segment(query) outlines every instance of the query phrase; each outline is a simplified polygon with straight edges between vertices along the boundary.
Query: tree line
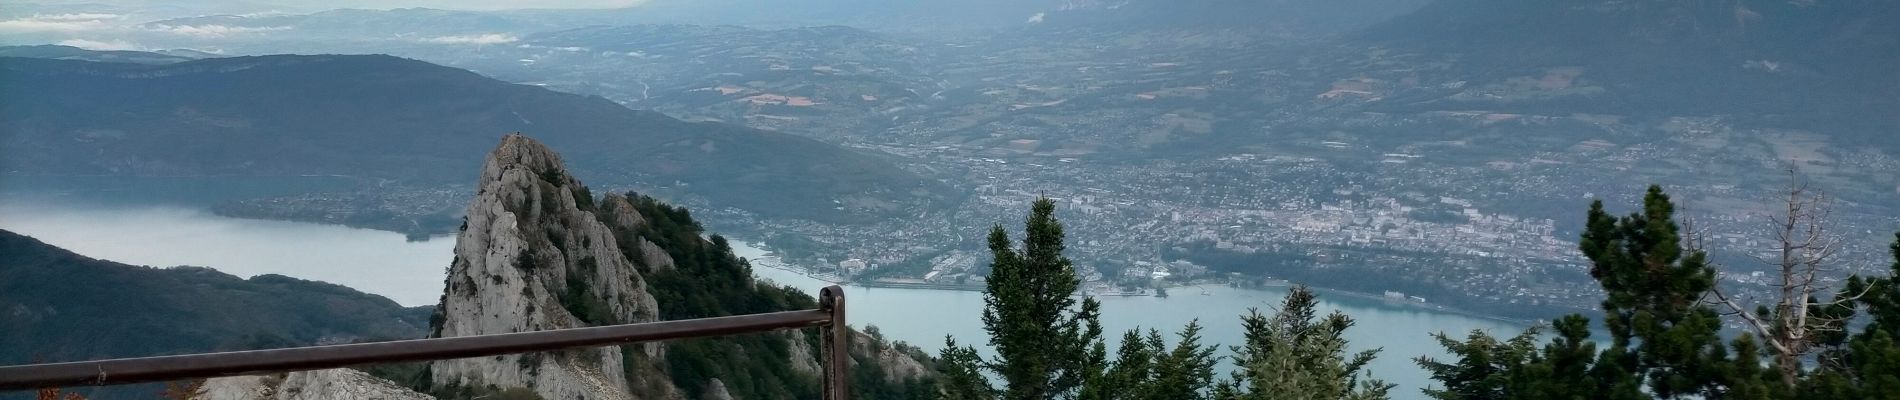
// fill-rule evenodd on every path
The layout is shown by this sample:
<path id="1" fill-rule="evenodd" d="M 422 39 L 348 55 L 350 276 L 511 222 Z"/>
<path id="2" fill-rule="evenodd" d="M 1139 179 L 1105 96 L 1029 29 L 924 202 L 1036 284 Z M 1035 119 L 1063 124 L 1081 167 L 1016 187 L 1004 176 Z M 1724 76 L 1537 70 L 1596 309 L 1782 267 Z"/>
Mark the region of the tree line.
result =
<path id="1" fill-rule="evenodd" d="M 1716 286 L 1720 267 L 1711 261 L 1694 224 L 1677 217 L 1675 204 L 1660 186 L 1650 186 L 1638 212 L 1616 217 L 1599 200 L 1591 204 L 1578 248 L 1589 262 L 1589 274 L 1604 290 L 1600 320 L 1607 344 L 1593 338 L 1591 317 L 1573 313 L 1506 339 L 1475 330 L 1462 339 L 1436 335 L 1451 357 L 1413 359 L 1437 383 L 1423 393 L 1434 399 L 1851 399 L 1900 398 L 1900 284 L 1900 233 L 1890 248 L 1894 261 L 1882 274 L 1834 280 L 1842 241 L 1828 230 L 1826 197 L 1799 185 L 1786 192 L 1786 207 L 1770 218 L 1774 244 L 1760 258 L 1768 267 L 1771 298 L 1753 304 Z M 1044 197 L 1032 205 L 1019 246 L 999 224 L 987 236 L 993 259 L 982 319 L 994 357 L 948 337 L 938 359 L 936 398 L 989 400 L 1389 399 L 1394 385 L 1370 378 L 1364 369 L 1380 350 L 1350 351 L 1342 333 L 1354 326 L 1353 318 L 1338 312 L 1320 316 L 1313 291 L 1296 286 L 1270 315 L 1253 309 L 1243 320 L 1244 342 L 1225 351 L 1202 341 L 1200 324 L 1191 322 L 1169 338 L 1156 330 L 1124 332 L 1119 347 L 1110 353 L 1099 321 L 1101 304 L 1094 299 L 1072 297 L 1081 283 L 1064 251 L 1063 225 L 1054 217 L 1055 203 Z M 1723 335 L 1724 318 L 1744 327 L 1740 335 Z M 1217 378 L 1213 368 L 1223 361 L 1235 366 L 1231 375 Z"/>

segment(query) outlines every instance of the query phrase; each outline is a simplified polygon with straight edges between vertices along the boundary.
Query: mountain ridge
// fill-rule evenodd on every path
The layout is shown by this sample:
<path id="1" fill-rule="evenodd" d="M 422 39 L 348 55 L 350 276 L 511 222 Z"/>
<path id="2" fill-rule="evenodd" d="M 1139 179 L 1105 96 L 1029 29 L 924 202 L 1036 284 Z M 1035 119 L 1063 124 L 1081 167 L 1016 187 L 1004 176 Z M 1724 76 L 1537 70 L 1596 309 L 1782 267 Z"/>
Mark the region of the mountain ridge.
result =
<path id="1" fill-rule="evenodd" d="M 485 152 L 496 132 L 532 130 L 568 155 L 580 170 L 598 172 L 602 182 L 703 196 L 717 207 L 735 207 L 765 215 L 837 222 L 866 219 L 869 215 L 932 207 L 946 198 L 947 186 L 902 170 L 873 154 L 840 148 L 801 137 L 722 124 L 683 122 L 657 113 L 629 109 L 607 100 L 497 81 L 469 71 L 383 55 L 282 55 L 208 59 L 153 66 L 0 57 L 0 82 L 10 87 L 0 108 L 0 143 L 21 151 L 0 163 L 0 169 L 24 173 L 179 175 L 333 174 L 433 184 L 466 182 L 462 171 L 477 169 L 479 160 L 465 155 Z"/>
<path id="2" fill-rule="evenodd" d="M 1390 97 L 1377 111 L 1460 111 L 1490 107 L 1524 112 L 1647 115 L 1661 109 L 1681 115 L 1726 115 L 1764 127 L 1821 130 L 1848 139 L 1848 144 L 1884 144 L 1880 133 L 1900 128 L 1900 121 L 1887 112 L 1900 104 L 1900 26 L 1884 22 L 1900 17 L 1900 3 L 1859 0 L 1785 2 L 1659 1 L 1524 2 L 1484 0 L 1439 0 L 1415 12 L 1351 34 L 1347 43 L 1409 57 L 1403 65 L 1445 65 L 1442 69 L 1416 68 L 1401 75 L 1427 82 L 1490 84 L 1517 78 L 1553 77 L 1555 86 L 1594 88 L 1599 91 L 1542 90 L 1532 99 L 1466 101 L 1445 96 L 1462 90 L 1416 90 Z M 1484 93 L 1463 93 L 1476 99 Z"/>
<path id="3" fill-rule="evenodd" d="M 204 267 L 149 268 L 90 258 L 8 230 L 0 229 L 0 326 L 9 327 L 0 331 L 0 365 L 144 356 L 414 338 L 426 334 L 429 307 L 405 308 L 386 298 L 337 285 L 276 275 L 261 275 L 245 279 Z M 95 397 L 139 397 L 157 391 L 151 384 L 83 389 Z"/>
<path id="4" fill-rule="evenodd" d="M 14 57 L 74 60 L 147 64 L 166 64 L 193 60 L 198 58 L 160 52 L 96 50 L 90 50 L 77 47 L 61 45 L 31 45 L 27 46 L 0 46 L 0 57 Z"/>

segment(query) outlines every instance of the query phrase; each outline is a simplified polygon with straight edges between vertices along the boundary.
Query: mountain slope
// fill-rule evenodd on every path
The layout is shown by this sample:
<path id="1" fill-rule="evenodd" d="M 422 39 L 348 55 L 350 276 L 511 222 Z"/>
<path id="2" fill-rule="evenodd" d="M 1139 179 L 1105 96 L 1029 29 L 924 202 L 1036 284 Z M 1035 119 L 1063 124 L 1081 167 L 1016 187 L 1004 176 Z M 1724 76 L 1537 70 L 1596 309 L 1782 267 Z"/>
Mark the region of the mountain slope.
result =
<path id="1" fill-rule="evenodd" d="M 1900 3 L 1875 0 L 1752 1 L 1708 0 L 1670 1 L 1603 0 L 1564 2 L 1483 0 L 1440 0 L 1418 11 L 1360 32 L 1354 41 L 1414 58 L 1401 58 L 1413 78 L 1424 78 L 1426 87 L 1472 85 L 1462 90 L 1425 90 L 1392 96 L 1388 110 L 1465 110 L 1492 107 L 1519 111 L 1645 115 L 1661 112 L 1679 115 L 1733 115 L 1768 126 L 1821 130 L 1861 144 L 1877 143 L 1900 124 L 1890 111 L 1900 106 L 1900 26 L 1890 22 L 1900 17 Z M 1539 81 L 1540 88 L 1503 89 L 1513 77 Z"/>
<path id="2" fill-rule="evenodd" d="M 408 339 L 426 335 L 428 308 L 403 308 L 389 299 L 326 283 L 269 275 L 243 279 L 204 267 L 150 268 L 88 258 L 10 231 L 0 230 L 0 327 L 0 365 L 158 355 L 384 339 Z M 150 386 L 101 388 L 92 393 L 131 397 L 150 395 Z"/>
<path id="3" fill-rule="evenodd" d="M 10 328 L 0 332 L 0 364 L 142 356 L 241 348 L 355 340 L 421 337 L 426 323 L 427 309 L 407 309 L 388 299 L 331 284 L 268 274 L 244 279 L 203 267 L 154 268 L 128 265 L 84 257 L 13 232 L 0 230 L 0 310 L 0 324 Z"/>
<path id="4" fill-rule="evenodd" d="M 931 0 L 909 1 L 859 0 L 654 0 L 634 9 L 628 17 L 651 23 L 737 24 L 742 25 L 784 27 L 827 25 L 846 25 L 881 31 L 975 30 L 1019 25 L 1036 13 L 1059 7 L 1063 0 Z"/>
<path id="5" fill-rule="evenodd" d="M 932 205 L 943 197 L 944 188 L 874 157 L 798 137 L 719 124 L 682 122 L 656 113 L 631 110 L 597 97 L 586 97 L 496 81 L 471 72 L 386 56 L 268 56 L 213 59 L 154 66 L 0 57 L 0 85 L 8 88 L 0 102 L 0 141 L 9 151 L 0 169 L 30 174 L 192 175 L 284 175 L 335 174 L 423 183 L 460 183 L 481 164 L 479 157 L 499 132 L 531 130 L 568 155 L 577 168 L 609 184 L 669 188 L 708 198 L 713 205 L 736 207 L 767 215 L 835 221 Z"/>
<path id="6" fill-rule="evenodd" d="M 1430 0 L 1071 0 L 1058 10 L 1046 14 L 1040 21 L 1053 26 L 1093 26 L 1104 29 L 1229 29 L 1262 31 L 1296 35 L 1334 34 L 1356 30 L 1417 9 Z"/>

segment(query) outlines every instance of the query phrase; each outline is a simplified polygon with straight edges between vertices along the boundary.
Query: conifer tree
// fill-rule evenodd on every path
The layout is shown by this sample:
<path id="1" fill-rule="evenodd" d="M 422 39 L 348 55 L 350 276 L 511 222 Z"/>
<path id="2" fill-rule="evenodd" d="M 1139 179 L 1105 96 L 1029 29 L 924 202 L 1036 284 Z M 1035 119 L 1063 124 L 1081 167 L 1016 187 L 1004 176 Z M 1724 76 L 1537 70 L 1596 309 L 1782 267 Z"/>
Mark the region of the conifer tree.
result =
<path id="1" fill-rule="evenodd" d="M 1201 345 L 1201 326 L 1196 322 L 1191 322 L 1178 334 L 1179 339 L 1172 351 L 1156 363 L 1156 375 L 1152 391 L 1155 395 L 1154 399 L 1171 399 L 1192 400 L 1208 398 L 1206 392 L 1214 382 L 1213 368 L 1220 358 L 1214 355 L 1216 348 L 1211 345 Z"/>
<path id="2" fill-rule="evenodd" d="M 1161 349 L 1151 347 L 1137 330 L 1128 330 L 1123 336 L 1117 352 L 1117 359 L 1101 378 L 1085 386 L 1080 400 L 1093 400 L 1143 398 L 1140 393 L 1142 384 L 1153 379 L 1154 373 L 1154 359 Z"/>
<path id="3" fill-rule="evenodd" d="M 1832 350 L 1823 352 L 1818 356 L 1816 372 L 1799 386 L 1797 396 L 1804 399 L 1855 399 L 1900 398 L 1900 232 L 1890 248 L 1894 260 L 1885 277 L 1866 279 L 1857 276 L 1850 278 L 1839 294 L 1840 298 L 1854 298 L 1866 314 L 1868 323 L 1857 333 L 1832 337 Z"/>
<path id="4" fill-rule="evenodd" d="M 1093 299 L 1084 299 L 1079 309 L 1073 296 L 1081 283 L 1071 262 L 1063 253 L 1065 248 L 1063 227 L 1054 216 L 1055 205 L 1051 199 L 1043 198 L 1035 202 L 1025 224 L 1025 235 L 1020 249 L 1011 248 L 1006 231 L 1000 225 L 992 228 L 988 241 L 993 257 L 992 272 L 987 282 L 983 323 L 998 356 L 985 365 L 1004 382 L 1003 399 L 1041 400 L 1071 395 L 1092 375 L 1098 375 L 1103 356 L 1100 345 L 1099 304 Z"/>
<path id="5" fill-rule="evenodd" d="M 953 338 L 946 336 L 946 343 L 939 355 L 939 398 L 943 400 L 985 400 L 994 399 L 996 395 L 986 378 L 982 374 L 982 358 L 974 348 L 960 345 Z"/>
<path id="6" fill-rule="evenodd" d="M 1611 343 L 1598 353 L 1589 341 L 1588 319 L 1575 314 L 1556 321 L 1557 337 L 1540 352 L 1531 351 L 1536 331 L 1527 332 L 1505 344 L 1476 331 L 1465 343 L 1441 338 L 1441 342 L 1460 359 L 1447 363 L 1421 357 L 1417 361 L 1446 387 L 1426 392 L 1437 399 L 1533 399 L 1556 398 L 1629 399 L 1686 397 L 1729 398 L 1729 394 L 1767 393 L 1758 363 L 1760 348 L 1749 342 L 1735 343 L 1736 355 L 1732 360 L 1719 335 L 1720 317 L 1703 299 L 1714 286 L 1714 271 L 1703 252 L 1686 249 L 1674 216 L 1674 206 L 1659 186 L 1650 186 L 1641 211 L 1618 219 L 1604 210 L 1601 200 L 1591 204 L 1579 249 L 1591 262 L 1590 272 L 1607 294 L 1602 306 Z"/>
<path id="7" fill-rule="evenodd" d="M 1619 219 L 1604 211 L 1601 201 L 1593 202 L 1579 248 L 1591 262 L 1590 275 L 1599 281 L 1607 296 L 1603 304 L 1606 326 L 1612 342 L 1599 361 L 1607 374 L 1620 372 L 1641 373 L 1649 390 L 1658 397 L 1671 398 L 1687 395 L 1720 396 L 1721 384 L 1714 365 L 1726 359 L 1719 335 L 1720 316 L 1701 300 L 1714 286 L 1714 272 L 1702 251 L 1685 251 L 1670 197 L 1658 186 L 1651 185 L 1644 199 L 1643 210 Z"/>
<path id="8" fill-rule="evenodd" d="M 992 272 L 987 282 L 983 320 L 998 356 L 985 361 L 973 347 L 960 346 L 950 339 L 940 357 L 940 397 L 947 399 L 977 399 L 1190 400 L 1204 398 L 1213 378 L 1214 346 L 1200 344 L 1200 325 L 1191 322 L 1180 334 L 1181 339 L 1170 351 L 1158 330 L 1144 338 L 1135 331 L 1128 332 L 1113 364 L 1109 360 L 1099 321 L 1100 303 L 1089 297 L 1077 302 L 1072 296 L 1081 284 L 1072 264 L 1063 254 L 1063 230 L 1053 215 L 1055 202 L 1042 198 L 1033 205 L 1020 250 L 1012 247 L 1006 232 L 999 226 L 992 229 L 988 238 L 993 257 Z M 984 371 L 1002 378 L 1003 390 L 992 389 Z"/>
<path id="9" fill-rule="evenodd" d="M 1344 332 L 1354 324 L 1353 319 L 1337 311 L 1322 319 L 1317 316 L 1317 298 L 1310 289 L 1295 286 L 1289 293 L 1280 309 L 1270 318 L 1262 315 L 1256 310 L 1243 318 L 1246 345 L 1234 348 L 1238 369 L 1231 380 L 1215 388 L 1215 397 L 1224 400 L 1305 399 L 1385 399 L 1393 385 L 1369 377 L 1364 371 L 1365 367 L 1377 354 L 1377 349 L 1347 355 Z"/>
<path id="10" fill-rule="evenodd" d="M 1443 400 L 1507 399 L 1518 390 L 1513 385 L 1512 374 L 1530 364 L 1539 330 L 1534 328 L 1506 341 L 1501 341 L 1480 330 L 1473 330 L 1464 341 L 1455 340 L 1442 333 L 1434 335 L 1443 347 L 1457 358 L 1451 362 L 1444 362 L 1428 357 L 1417 357 L 1415 361 L 1445 387 L 1424 389 L 1425 394 L 1433 398 Z"/>

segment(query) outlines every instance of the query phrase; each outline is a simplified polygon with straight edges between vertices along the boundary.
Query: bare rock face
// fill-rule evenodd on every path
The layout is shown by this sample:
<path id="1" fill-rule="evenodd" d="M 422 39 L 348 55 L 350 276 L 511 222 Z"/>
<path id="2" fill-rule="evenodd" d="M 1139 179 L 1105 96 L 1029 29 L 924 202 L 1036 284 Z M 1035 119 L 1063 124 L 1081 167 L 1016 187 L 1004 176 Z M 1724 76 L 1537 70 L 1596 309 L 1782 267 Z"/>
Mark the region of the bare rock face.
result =
<path id="1" fill-rule="evenodd" d="M 410 390 L 387 380 L 377 378 L 366 373 L 350 369 L 322 370 L 294 372 L 285 374 L 215 378 L 206 381 L 200 400 L 332 400 L 367 399 L 403 400 L 433 400 L 431 396 Z"/>
<path id="2" fill-rule="evenodd" d="M 644 259 L 637 248 L 629 258 L 606 223 L 635 225 L 643 223 L 638 214 L 596 216 L 594 200 L 585 187 L 567 173 L 559 156 L 537 141 L 512 133 L 487 157 L 478 186 L 478 193 L 468 208 L 465 228 L 459 235 L 433 337 L 447 337 L 508 333 L 655 321 L 659 310 L 633 260 Z M 529 388 L 547 399 L 679 398 L 660 370 L 663 355 L 659 344 L 645 344 L 624 352 L 618 347 L 608 347 L 433 362 L 431 370 L 433 384 Z M 657 377 L 629 384 L 628 367 L 635 368 L 634 375 Z"/>
<path id="3" fill-rule="evenodd" d="M 649 222 L 638 212 L 630 199 L 620 194 L 609 194 L 602 200 L 598 216 L 616 232 L 637 232 Z M 644 238 L 633 236 L 622 236 L 619 245 L 624 249 L 639 255 L 638 260 L 643 271 L 659 271 L 671 269 L 675 266 L 674 261 L 663 248 Z"/>
<path id="4" fill-rule="evenodd" d="M 702 400 L 735 400 L 730 393 L 723 381 L 715 377 L 708 382 L 708 387 L 702 396 Z"/>
<path id="5" fill-rule="evenodd" d="M 805 331 L 791 331 L 786 334 L 789 344 L 790 364 L 794 370 L 815 377 L 822 377 L 824 372 L 817 358 L 812 355 L 816 353 Z"/>
<path id="6" fill-rule="evenodd" d="M 859 357 L 870 357 L 875 358 L 887 380 L 894 383 L 912 379 L 922 378 L 932 373 L 931 369 L 898 348 L 895 344 L 876 339 L 860 331 L 853 330 L 850 339 L 852 350 Z M 850 368 L 857 368 L 859 364 L 855 357 L 850 364 Z"/>

